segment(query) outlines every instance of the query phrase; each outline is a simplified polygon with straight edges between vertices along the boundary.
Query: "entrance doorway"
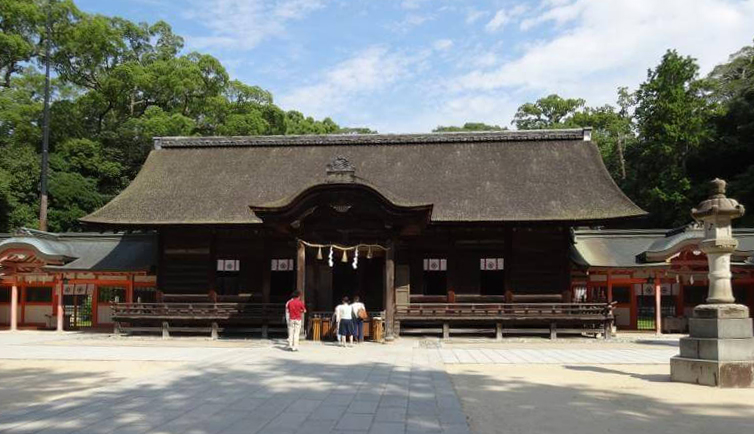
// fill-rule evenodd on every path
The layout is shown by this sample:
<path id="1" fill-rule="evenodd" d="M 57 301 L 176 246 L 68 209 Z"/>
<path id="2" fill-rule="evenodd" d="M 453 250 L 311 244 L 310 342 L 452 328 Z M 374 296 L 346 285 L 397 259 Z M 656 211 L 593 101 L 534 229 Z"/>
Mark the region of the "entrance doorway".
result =
<path id="1" fill-rule="evenodd" d="M 356 269 L 352 267 L 351 263 L 335 262 L 332 268 L 332 306 L 339 304 L 342 297 L 347 296 L 352 300 L 354 295 L 358 295 L 366 306 L 368 311 L 379 311 L 384 309 L 384 258 L 376 258 L 360 260 Z"/>

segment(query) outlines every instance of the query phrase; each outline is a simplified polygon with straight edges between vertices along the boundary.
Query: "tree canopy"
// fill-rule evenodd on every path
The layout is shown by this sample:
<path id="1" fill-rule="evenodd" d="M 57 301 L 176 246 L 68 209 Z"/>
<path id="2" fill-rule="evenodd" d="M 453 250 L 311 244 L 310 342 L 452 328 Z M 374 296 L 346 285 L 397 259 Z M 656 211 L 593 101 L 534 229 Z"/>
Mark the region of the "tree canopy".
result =
<path id="1" fill-rule="evenodd" d="M 0 232 L 23 226 L 36 226 L 39 203 L 40 159 L 43 101 L 46 24 L 50 22 L 51 65 L 53 69 L 51 117 L 49 198 L 49 229 L 55 231 L 79 230 L 78 218 L 98 208 L 123 189 L 140 169 L 155 136 L 374 133 L 370 128 L 342 128 L 329 118 L 318 120 L 297 111 L 285 111 L 275 105 L 273 95 L 261 87 L 232 79 L 219 60 L 207 54 L 185 51 L 182 38 L 165 22 L 135 23 L 122 18 L 83 13 L 71 0 L 4 0 L 0 2 Z M 717 176 L 729 180 L 729 193 L 746 205 L 754 203 L 754 45 L 743 47 L 702 78 L 696 60 L 669 49 L 635 91 L 619 87 L 615 104 L 591 107 L 584 99 L 553 94 L 520 105 L 511 122 L 517 129 L 594 128 L 593 137 L 612 176 L 631 199 L 651 213 L 649 218 L 635 224 L 666 228 L 689 222 L 689 208 L 706 194 L 706 183 Z M 434 132 L 499 131 L 506 127 L 470 121 L 461 126 L 437 126 Z M 754 213 L 736 221 L 740 224 L 754 224 Z"/>
<path id="2" fill-rule="evenodd" d="M 754 89 L 754 47 L 745 47 L 730 57 L 729 61 L 716 67 L 707 77 L 699 77 L 699 67 L 695 59 L 681 55 L 674 50 L 667 51 L 656 67 L 648 70 L 646 79 L 633 93 L 624 87 L 619 89 L 616 106 L 589 107 L 582 98 L 565 99 L 555 94 L 520 106 L 512 122 L 518 129 L 594 127 L 593 140 L 597 143 L 607 167 L 613 177 L 631 199 L 650 213 L 647 219 L 635 224 L 656 227 L 671 227 L 689 223 L 691 207 L 708 194 L 707 182 L 716 177 L 730 180 L 730 194 L 746 204 L 754 202 Z M 751 224 L 754 220 L 749 216 L 736 223 Z"/>
<path id="3" fill-rule="evenodd" d="M 490 125 L 483 123 L 468 122 L 461 126 L 437 126 L 432 132 L 453 132 L 476 131 L 503 131 L 508 129 L 497 125 Z"/>
<path id="4" fill-rule="evenodd" d="M 78 230 L 77 219 L 103 205 L 134 177 L 152 146 L 153 136 L 292 134 L 368 133 L 373 131 L 363 128 L 341 128 L 330 118 L 318 120 L 296 111 L 285 111 L 274 104 L 273 95 L 260 87 L 231 79 L 220 61 L 207 54 L 184 51 L 183 39 L 165 22 L 136 23 L 120 18 L 84 13 L 70 0 L 58 0 L 49 3 L 45 0 L 3 0 L 0 4 L 0 232 L 23 226 L 37 226 L 44 77 L 41 71 L 44 63 L 45 27 L 49 15 L 51 26 L 51 64 L 54 74 L 52 85 L 49 198 L 49 229 L 53 231 Z"/>

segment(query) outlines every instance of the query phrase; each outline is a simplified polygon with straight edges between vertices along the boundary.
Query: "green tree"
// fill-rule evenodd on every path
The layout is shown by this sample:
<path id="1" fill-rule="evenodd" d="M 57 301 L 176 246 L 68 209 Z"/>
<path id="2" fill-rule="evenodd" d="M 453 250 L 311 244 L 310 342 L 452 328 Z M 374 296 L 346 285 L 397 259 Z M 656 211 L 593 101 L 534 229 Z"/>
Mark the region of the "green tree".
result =
<path id="1" fill-rule="evenodd" d="M 711 136 L 710 120 L 715 112 L 715 105 L 707 99 L 708 85 L 704 80 L 698 80 L 698 66 L 694 58 L 682 56 L 670 49 L 663 57 L 659 65 L 648 72 L 647 80 L 641 84 L 636 94 L 636 108 L 635 112 L 638 141 L 636 145 L 630 148 L 627 159 L 634 170 L 627 188 L 633 199 L 641 206 L 650 212 L 650 222 L 656 226 L 665 227 L 686 224 L 689 219 L 688 213 L 693 204 L 691 194 L 692 181 L 688 169 L 688 161 Z"/>
<path id="2" fill-rule="evenodd" d="M 77 219 L 104 203 L 127 184 L 127 180 L 135 176 L 152 146 L 153 137 L 228 134 L 324 134 L 355 131 L 370 132 L 366 129 L 343 130 L 329 118 L 317 120 L 295 111 L 285 112 L 274 104 L 272 94 L 262 88 L 231 79 L 222 64 L 212 56 L 198 52 L 183 53 L 183 40 L 166 22 L 136 23 L 121 18 L 83 13 L 69 0 L 1 0 L 0 5 L 0 232 L 22 226 L 36 226 L 41 133 L 43 75 L 39 72 L 43 63 L 48 11 L 51 25 L 51 63 L 55 73 L 51 111 L 49 229 L 59 231 L 79 229 Z"/>
<path id="3" fill-rule="evenodd" d="M 585 100 L 578 98 L 569 98 L 565 99 L 556 94 L 552 94 L 538 100 L 534 103 L 525 103 L 518 108 L 516 113 L 512 122 L 517 128 L 522 130 L 533 129 L 544 129 L 569 128 L 569 122 L 575 113 L 576 113 L 585 106 Z"/>
<path id="4" fill-rule="evenodd" d="M 690 171 L 695 177 L 695 183 L 701 183 L 716 177 L 727 179 L 729 183 L 728 193 L 746 205 L 754 205 L 754 46 L 746 46 L 732 55 L 726 62 L 714 68 L 708 77 L 708 82 L 712 90 L 709 97 L 721 106 L 716 113 L 712 123 L 715 130 L 714 137 L 705 143 L 699 153 L 689 163 Z M 754 224 L 754 215 L 749 213 L 741 219 L 737 219 L 736 223 L 744 225 Z"/>
<path id="5" fill-rule="evenodd" d="M 39 35 L 39 27 L 44 21 L 44 14 L 37 3 L 27 0 L 3 0 L 0 5 L 0 86 L 11 87 L 11 79 L 14 74 L 21 72 L 22 65 L 29 62 L 36 53 Z"/>
<path id="6" fill-rule="evenodd" d="M 468 122 L 461 126 L 437 126 L 432 132 L 454 132 L 477 131 L 504 131 L 508 129 L 505 127 L 501 127 L 497 125 L 491 125 L 483 123 Z"/>

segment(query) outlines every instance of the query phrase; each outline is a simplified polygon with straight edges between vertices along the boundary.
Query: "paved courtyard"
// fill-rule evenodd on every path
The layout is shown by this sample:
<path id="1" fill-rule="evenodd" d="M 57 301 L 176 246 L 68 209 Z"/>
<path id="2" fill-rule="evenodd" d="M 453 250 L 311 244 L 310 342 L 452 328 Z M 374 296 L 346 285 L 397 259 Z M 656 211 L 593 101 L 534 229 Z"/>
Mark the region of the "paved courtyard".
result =
<path id="1" fill-rule="evenodd" d="M 486 341 L 440 343 L 435 340 L 405 339 L 390 345 L 367 344 L 352 349 L 325 344 L 305 343 L 299 353 L 286 352 L 279 341 L 235 340 L 111 338 L 104 335 L 0 332 L 0 432 L 19 433 L 324 433 L 563 433 L 582 427 L 581 432 L 673 432 L 674 427 L 685 427 L 685 432 L 745 432 L 750 423 L 754 430 L 754 391 L 726 391 L 667 382 L 668 358 L 678 351 L 670 340 L 646 344 L 586 341 L 490 343 Z M 678 416 L 694 411 L 695 424 L 682 423 Z M 707 412 L 701 402 L 715 401 Z"/>

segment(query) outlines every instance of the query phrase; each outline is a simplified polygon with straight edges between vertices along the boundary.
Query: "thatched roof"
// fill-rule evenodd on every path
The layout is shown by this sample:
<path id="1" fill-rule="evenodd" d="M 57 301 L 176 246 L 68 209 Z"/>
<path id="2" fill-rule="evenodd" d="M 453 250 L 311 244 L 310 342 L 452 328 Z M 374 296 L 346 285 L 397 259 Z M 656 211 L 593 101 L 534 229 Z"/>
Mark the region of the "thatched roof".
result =
<path id="1" fill-rule="evenodd" d="M 435 222 L 506 221 L 598 221 L 637 216 L 646 214 L 623 194 L 610 177 L 593 142 L 589 141 L 590 130 L 567 130 L 395 135 L 357 135 L 158 138 L 141 171 L 131 185 L 104 207 L 82 219 L 85 223 L 115 225 L 218 224 L 257 224 L 262 222 L 249 207 L 285 202 L 311 187 L 327 181 L 326 167 L 341 156 L 354 167 L 353 179 L 375 189 L 398 206 L 433 206 L 431 220 Z"/>

